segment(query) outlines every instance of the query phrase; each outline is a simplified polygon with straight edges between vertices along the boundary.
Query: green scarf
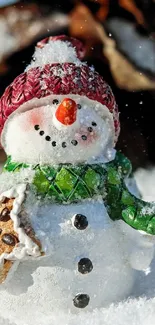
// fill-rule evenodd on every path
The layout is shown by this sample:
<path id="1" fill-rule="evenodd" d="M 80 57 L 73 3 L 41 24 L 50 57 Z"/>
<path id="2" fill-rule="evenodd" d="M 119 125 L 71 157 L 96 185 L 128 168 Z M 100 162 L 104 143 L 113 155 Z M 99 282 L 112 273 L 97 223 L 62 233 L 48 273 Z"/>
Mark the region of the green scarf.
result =
<path id="1" fill-rule="evenodd" d="M 85 199 L 92 198 L 101 195 L 107 208 L 108 214 L 112 220 L 116 220 L 123 219 L 127 224 L 136 229 L 145 231 L 150 234 L 155 234 L 155 203 L 149 203 L 145 202 L 131 194 L 125 185 L 124 178 L 130 174 L 132 169 L 130 161 L 125 156 L 118 152 L 117 152 L 114 160 L 108 163 L 88 164 L 80 164 L 76 165 L 68 164 L 60 164 L 57 166 L 47 166 L 35 165 L 13 162 L 9 156 L 4 167 L 4 171 L 12 172 L 16 172 L 24 168 L 29 168 L 35 170 L 35 174 L 32 185 L 33 190 L 39 195 L 51 201 L 63 204 L 66 203 L 75 203 Z"/>

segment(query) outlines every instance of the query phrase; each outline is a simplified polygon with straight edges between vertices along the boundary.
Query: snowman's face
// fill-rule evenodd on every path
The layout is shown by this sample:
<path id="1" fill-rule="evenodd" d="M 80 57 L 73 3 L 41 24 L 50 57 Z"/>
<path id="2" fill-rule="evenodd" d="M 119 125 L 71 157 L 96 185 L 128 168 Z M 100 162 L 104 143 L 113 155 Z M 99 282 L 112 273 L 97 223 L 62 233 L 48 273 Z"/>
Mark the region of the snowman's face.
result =
<path id="1" fill-rule="evenodd" d="M 18 109 L 19 110 L 11 115 L 7 122 L 2 135 L 2 142 L 7 154 L 12 156 L 13 161 L 20 161 L 34 164 L 38 163 L 45 164 L 74 163 L 91 161 L 89 160 L 94 159 L 102 155 L 106 155 L 107 151 L 113 147 L 114 130 L 113 127 L 112 117 L 107 108 L 97 102 L 78 95 L 56 96 L 52 95 L 47 98 L 26 103 Z M 56 113 L 59 107 L 66 97 L 74 101 L 77 106 L 75 122 L 70 125 L 65 125 L 56 119 Z"/>

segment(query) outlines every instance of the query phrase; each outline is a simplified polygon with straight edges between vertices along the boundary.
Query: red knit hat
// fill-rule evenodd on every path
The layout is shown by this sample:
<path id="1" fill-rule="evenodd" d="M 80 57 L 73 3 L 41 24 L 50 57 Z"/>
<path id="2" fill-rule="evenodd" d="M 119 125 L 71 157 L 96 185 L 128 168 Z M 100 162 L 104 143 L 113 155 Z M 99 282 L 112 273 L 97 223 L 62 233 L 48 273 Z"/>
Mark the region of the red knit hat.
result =
<path id="1" fill-rule="evenodd" d="M 11 85 L 7 87 L 3 95 L 0 100 L 0 134 L 9 115 L 19 108 L 23 104 L 28 101 L 35 98 L 39 99 L 53 94 L 58 95 L 64 95 L 75 94 L 81 96 L 85 96 L 92 100 L 97 101 L 106 106 L 110 113 L 112 114 L 115 131 L 115 137 L 114 141 L 116 142 L 118 137 L 120 128 L 118 111 L 114 96 L 111 89 L 99 74 L 79 60 L 84 56 L 84 50 L 81 42 L 75 39 L 64 36 L 60 36 L 56 37 L 50 37 L 38 42 L 32 63 L 28 67 L 25 72 L 21 74 L 13 81 Z M 44 58 L 42 51 L 47 54 L 47 58 Z"/>

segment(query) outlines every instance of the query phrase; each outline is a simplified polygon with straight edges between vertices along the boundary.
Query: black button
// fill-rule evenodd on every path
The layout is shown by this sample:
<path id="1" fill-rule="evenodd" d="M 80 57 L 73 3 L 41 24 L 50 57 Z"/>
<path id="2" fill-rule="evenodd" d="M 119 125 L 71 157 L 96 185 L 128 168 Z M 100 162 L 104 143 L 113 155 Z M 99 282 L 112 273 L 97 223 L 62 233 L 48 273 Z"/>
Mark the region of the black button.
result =
<path id="1" fill-rule="evenodd" d="M 90 273 L 93 269 L 93 265 L 90 259 L 88 258 L 82 258 L 78 263 L 78 271 L 83 274 L 85 274 Z"/>
<path id="2" fill-rule="evenodd" d="M 75 217 L 74 221 L 74 225 L 78 230 L 82 230 L 86 229 L 88 225 L 88 221 L 86 217 L 87 216 L 85 216 L 81 214 L 76 214 Z"/>
<path id="3" fill-rule="evenodd" d="M 73 300 L 73 303 L 75 307 L 80 308 L 85 308 L 89 303 L 90 299 L 88 295 L 86 294 L 78 294 L 78 296 L 77 294 Z"/>

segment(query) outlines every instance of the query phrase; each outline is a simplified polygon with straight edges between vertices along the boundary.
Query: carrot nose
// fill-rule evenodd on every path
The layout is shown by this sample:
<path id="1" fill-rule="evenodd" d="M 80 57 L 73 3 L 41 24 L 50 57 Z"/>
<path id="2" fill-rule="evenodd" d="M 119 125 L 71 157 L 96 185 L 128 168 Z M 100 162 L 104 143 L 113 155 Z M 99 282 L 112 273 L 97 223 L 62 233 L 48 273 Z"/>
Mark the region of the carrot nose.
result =
<path id="1" fill-rule="evenodd" d="M 58 121 L 64 125 L 69 125 L 73 124 L 76 120 L 77 110 L 77 105 L 75 101 L 69 98 L 65 98 L 60 104 L 57 109 L 55 115 Z"/>

